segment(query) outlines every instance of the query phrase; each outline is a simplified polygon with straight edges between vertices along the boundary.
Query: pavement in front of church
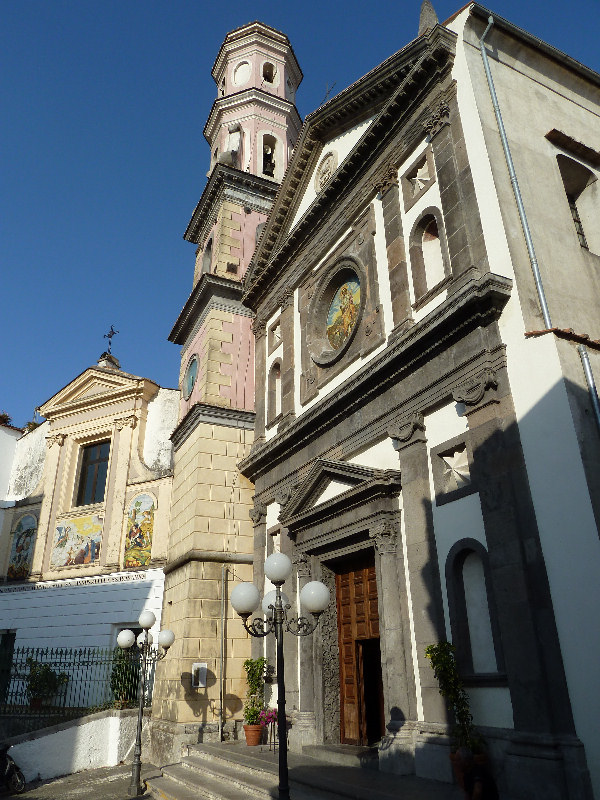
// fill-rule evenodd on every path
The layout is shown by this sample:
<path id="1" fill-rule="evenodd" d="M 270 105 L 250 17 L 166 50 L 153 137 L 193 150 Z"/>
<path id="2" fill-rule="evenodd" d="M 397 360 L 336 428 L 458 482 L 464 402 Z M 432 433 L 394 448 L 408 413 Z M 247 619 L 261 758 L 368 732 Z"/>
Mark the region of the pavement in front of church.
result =
<path id="1" fill-rule="evenodd" d="M 28 784 L 25 790 L 20 796 L 26 800 L 130 800 L 128 791 L 131 779 L 131 764 L 120 766 L 87 770 L 44 782 Z M 160 769 L 151 765 L 142 765 L 142 783 L 149 778 L 160 776 Z"/>

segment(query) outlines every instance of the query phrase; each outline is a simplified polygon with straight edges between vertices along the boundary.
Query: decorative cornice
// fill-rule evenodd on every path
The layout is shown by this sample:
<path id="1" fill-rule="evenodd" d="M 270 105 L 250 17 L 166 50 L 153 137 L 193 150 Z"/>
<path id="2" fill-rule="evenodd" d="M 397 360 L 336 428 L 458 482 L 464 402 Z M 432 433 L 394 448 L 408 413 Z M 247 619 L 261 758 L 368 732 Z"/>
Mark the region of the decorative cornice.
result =
<path id="1" fill-rule="evenodd" d="M 243 112 L 244 107 L 255 109 L 262 107 L 262 113 L 266 110 L 277 113 L 288 118 L 288 122 L 293 124 L 298 132 L 301 127 L 302 121 L 295 104 L 291 101 L 256 87 L 252 87 L 219 97 L 214 102 L 203 131 L 204 135 L 208 142 L 212 144 L 216 132 L 219 128 L 219 120 L 224 113 L 238 110 Z"/>
<path id="2" fill-rule="evenodd" d="M 164 567 L 164 574 L 166 575 L 186 565 L 191 562 L 206 562 L 226 564 L 228 563 L 241 564 L 253 564 L 253 558 L 251 554 L 224 552 L 226 551 L 208 551 L 197 549 L 191 549 L 176 559 L 168 563 Z"/>
<path id="3" fill-rule="evenodd" d="M 427 135 L 432 138 L 444 127 L 450 123 L 450 106 L 446 99 L 442 99 L 439 103 L 436 109 L 428 118 L 424 124 L 424 129 Z"/>
<path id="4" fill-rule="evenodd" d="M 66 433 L 59 433 L 46 437 L 46 441 L 48 448 L 51 448 L 54 444 L 58 444 L 61 448 L 62 447 L 67 437 Z"/>
<path id="5" fill-rule="evenodd" d="M 170 438 L 176 451 L 193 432 L 198 425 L 202 423 L 212 424 L 249 430 L 253 430 L 254 426 L 255 413 L 239 409 L 217 406 L 205 403 L 196 403 L 190 409 L 175 429 Z"/>
<path id="6" fill-rule="evenodd" d="M 5 593 L 46 590 L 51 589 L 80 588 L 85 586 L 107 584 L 128 583 L 151 580 L 158 574 L 162 573 L 163 569 L 153 569 L 153 570 L 122 573 L 76 578 L 62 579 L 54 581 L 40 581 L 17 585 L 0 586 L 0 594 Z"/>
<path id="7" fill-rule="evenodd" d="M 483 399 L 488 389 L 497 389 L 498 383 L 496 373 L 490 369 L 486 369 L 482 374 L 471 379 L 458 387 L 452 392 L 452 396 L 455 402 L 463 403 L 467 406 L 474 406 L 480 403 Z"/>
<path id="8" fill-rule="evenodd" d="M 203 314 L 216 304 L 223 305 L 233 313 L 245 316 L 249 316 L 251 312 L 241 305 L 242 286 L 238 281 L 211 274 L 205 273 L 201 277 L 188 298 L 168 338 L 173 343 L 184 345 L 186 341 L 193 332 Z"/>
<path id="9" fill-rule="evenodd" d="M 218 163 L 212 171 L 206 186 L 196 207 L 184 235 L 184 239 L 196 244 L 203 244 L 204 239 L 215 220 L 223 199 L 229 199 L 228 194 L 235 191 L 243 193 L 243 204 L 263 213 L 269 212 L 280 185 L 272 180 L 241 171 Z"/>
<path id="10" fill-rule="evenodd" d="M 398 384 L 404 377 L 446 347 L 448 339 L 454 341 L 475 327 L 486 325 L 497 319 L 510 296 L 512 284 L 510 279 L 490 273 L 471 278 L 445 300 L 425 318 L 410 328 L 398 334 L 381 353 L 373 358 L 329 394 L 301 415 L 287 428 L 268 441 L 253 449 L 250 454 L 240 462 L 240 470 L 252 481 L 273 467 L 282 459 L 305 446 L 357 409 L 363 407 L 388 388 Z"/>

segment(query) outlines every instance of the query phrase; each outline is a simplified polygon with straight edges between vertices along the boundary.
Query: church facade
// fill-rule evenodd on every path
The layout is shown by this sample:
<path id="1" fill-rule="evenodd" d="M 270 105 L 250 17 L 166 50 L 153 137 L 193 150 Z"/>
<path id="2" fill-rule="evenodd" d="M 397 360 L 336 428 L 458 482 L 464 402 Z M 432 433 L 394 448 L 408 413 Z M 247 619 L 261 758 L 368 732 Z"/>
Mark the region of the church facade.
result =
<path id="1" fill-rule="evenodd" d="M 297 569 L 284 588 L 295 610 L 299 590 L 307 579 L 324 580 L 334 598 L 313 638 L 287 642 L 286 683 L 292 722 L 290 745 L 377 745 L 379 769 L 450 780 L 448 719 L 425 650 L 430 643 L 452 640 L 471 700 L 474 719 L 486 738 L 503 795 L 512 798 L 584 798 L 600 791 L 600 754 L 596 733 L 600 699 L 590 665 L 598 660 L 599 479 L 599 407 L 593 375 L 600 374 L 598 209 L 600 77 L 571 59 L 474 4 L 439 26 L 426 2 L 418 38 L 307 117 L 244 282 L 243 302 L 255 313 L 256 422 L 253 444 L 240 469 L 254 484 L 254 580 L 262 588 L 264 558 L 277 549 L 289 554 Z"/>

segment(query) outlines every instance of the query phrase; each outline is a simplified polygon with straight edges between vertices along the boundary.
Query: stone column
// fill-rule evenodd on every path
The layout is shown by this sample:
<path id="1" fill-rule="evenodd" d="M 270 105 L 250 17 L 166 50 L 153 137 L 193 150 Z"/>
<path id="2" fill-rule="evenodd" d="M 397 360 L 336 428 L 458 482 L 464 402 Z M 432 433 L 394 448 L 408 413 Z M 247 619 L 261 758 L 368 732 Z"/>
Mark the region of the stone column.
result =
<path id="1" fill-rule="evenodd" d="M 380 192 L 384 219 L 384 226 L 392 304 L 392 309 L 394 330 L 399 332 L 412 325 L 412 310 L 410 302 L 409 285 L 405 245 L 400 210 L 400 201 L 397 168 L 392 164 L 376 184 L 375 189 Z"/>
<path id="2" fill-rule="evenodd" d="M 303 745 L 312 745 L 317 743 L 316 734 L 315 700 L 314 641 L 316 631 L 311 636 L 299 637 L 297 650 L 300 662 L 298 672 L 300 677 L 299 694 L 299 708 L 292 714 L 293 726 L 290 735 L 290 748 L 301 753 Z M 298 579 L 297 583 L 299 592 L 312 579 L 310 557 L 302 553 L 295 553 L 293 561 Z M 303 614 L 298 598 L 298 613 Z M 311 620 L 313 615 L 308 615 Z"/>
<path id="3" fill-rule="evenodd" d="M 264 443 L 265 439 L 266 410 L 265 403 L 265 396 L 267 376 L 266 371 L 267 344 L 266 341 L 266 322 L 257 316 L 253 322 L 253 331 L 255 339 L 255 397 L 254 401 L 255 405 L 255 433 L 252 448 L 253 449 Z"/>
<path id="4" fill-rule="evenodd" d="M 294 291 L 286 287 L 279 298 L 281 309 L 280 324 L 283 348 L 283 352 L 281 368 L 281 404 L 282 416 L 279 428 L 283 428 L 290 424 L 295 418 L 294 389 Z"/>
<path id="5" fill-rule="evenodd" d="M 420 684 L 424 721 L 446 723 L 447 717 L 444 702 L 439 694 L 438 686 L 425 653 L 426 646 L 446 638 L 436 544 L 434 532 L 429 479 L 429 459 L 422 415 L 416 414 L 404 425 L 390 431 L 396 448 L 399 452 L 402 486 L 403 508 L 405 520 L 406 552 L 416 644 L 418 677 Z"/>
<path id="6" fill-rule="evenodd" d="M 254 505 L 249 514 L 253 524 L 254 530 L 253 571 L 253 581 L 259 590 L 262 598 L 264 586 L 264 564 L 266 552 L 266 520 L 267 508 L 265 504 L 255 498 Z M 253 658 L 258 658 L 262 656 L 264 644 L 262 639 L 253 638 L 251 645 Z"/>
<path id="7" fill-rule="evenodd" d="M 399 513 L 382 517 L 369 532 L 375 544 L 377 584 L 379 603 L 380 644 L 383 676 L 387 734 L 384 738 L 385 744 L 379 751 L 380 770 L 410 775 L 414 771 L 412 730 L 405 723 L 416 718 L 416 708 L 412 662 L 410 655 L 410 636 L 405 628 L 408 622 L 404 573 L 399 573 L 397 560 Z"/>
<path id="8" fill-rule="evenodd" d="M 472 268 L 483 272 L 489 269 L 484 237 L 469 163 L 455 94 L 452 90 L 446 98 L 441 100 L 427 121 L 425 127 L 431 141 L 440 193 L 452 273 L 455 278 Z"/>
<path id="9" fill-rule="evenodd" d="M 102 565 L 112 570 L 118 570 L 121 566 L 121 538 L 125 508 L 125 500 L 132 443 L 133 433 L 138 421 L 134 414 L 115 420 L 111 446 L 112 452 L 110 472 L 107 476 L 105 498 L 112 497 L 111 502 L 105 504 L 105 515 L 103 527 L 103 540 L 100 559 Z"/>

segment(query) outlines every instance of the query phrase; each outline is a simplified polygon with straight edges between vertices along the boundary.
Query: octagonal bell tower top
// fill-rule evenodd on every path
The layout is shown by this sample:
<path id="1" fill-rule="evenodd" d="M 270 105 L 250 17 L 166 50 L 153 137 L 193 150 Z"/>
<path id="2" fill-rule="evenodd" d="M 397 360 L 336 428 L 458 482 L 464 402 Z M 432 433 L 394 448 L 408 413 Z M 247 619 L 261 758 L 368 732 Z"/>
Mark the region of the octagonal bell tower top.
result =
<path id="1" fill-rule="evenodd" d="M 219 51 L 212 70 L 212 75 L 217 85 L 217 96 L 205 127 L 204 134 L 211 148 L 210 172 L 218 162 L 275 181 L 281 180 L 301 126 L 301 121 L 295 105 L 295 95 L 303 76 L 289 39 L 281 32 L 261 22 L 251 22 L 228 33 Z"/>

